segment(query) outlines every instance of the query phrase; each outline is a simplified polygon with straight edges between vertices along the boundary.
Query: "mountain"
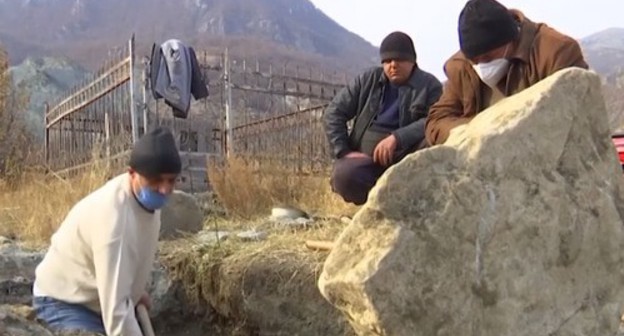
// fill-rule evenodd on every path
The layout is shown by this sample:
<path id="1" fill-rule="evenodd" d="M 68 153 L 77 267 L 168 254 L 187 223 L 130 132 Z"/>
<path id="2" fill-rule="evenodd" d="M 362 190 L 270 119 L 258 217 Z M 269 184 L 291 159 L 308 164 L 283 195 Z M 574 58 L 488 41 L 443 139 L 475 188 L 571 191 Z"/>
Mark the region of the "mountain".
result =
<path id="1" fill-rule="evenodd" d="M 608 111 L 609 111 L 610 123 L 613 131 L 619 133 L 624 129 L 624 28 L 611 28 L 595 33 L 580 40 L 580 41 L 585 56 L 591 68 L 601 75 L 603 79 L 603 92 Z"/>
<path id="2" fill-rule="evenodd" d="M 8 51 L 14 83 L 30 95 L 27 116 L 31 130 L 36 134 L 42 134 L 44 102 L 54 100 L 104 63 L 110 51 L 127 43 L 131 36 L 135 35 L 138 60 L 149 54 L 152 45 L 173 38 L 179 39 L 194 47 L 198 52 L 205 51 L 221 54 L 227 45 L 232 58 L 272 63 L 276 66 L 296 64 L 321 70 L 352 74 L 364 68 L 378 63 L 377 48 L 355 34 L 348 31 L 327 16 L 307 0 L 0 0 L 0 44 Z"/>
<path id="3" fill-rule="evenodd" d="M 0 0 L 0 42 L 8 51 L 15 82 L 29 90 L 31 97 L 30 108 L 33 124 L 41 123 L 40 106 L 43 101 L 50 100 L 73 85 L 89 71 L 93 71 L 104 62 L 110 49 L 124 45 L 134 33 L 136 38 L 138 59 L 149 53 L 152 43 L 160 43 L 167 39 L 178 38 L 200 50 L 220 53 L 226 45 L 234 58 L 246 58 L 251 60 L 268 61 L 278 64 L 287 62 L 353 74 L 370 65 L 378 64 L 377 48 L 353 33 L 346 30 L 319 10 L 308 0 Z M 624 28 L 611 28 L 583 38 L 580 42 L 590 66 L 605 78 L 605 83 L 612 86 L 612 97 L 623 97 L 618 87 L 624 87 Z"/>
<path id="4" fill-rule="evenodd" d="M 100 63 L 109 49 L 124 43 L 135 33 L 139 52 L 147 53 L 152 43 L 159 43 L 170 38 L 178 38 L 192 45 L 197 49 L 228 45 L 232 46 L 240 57 L 247 56 L 265 57 L 284 53 L 301 58 L 309 62 L 356 71 L 364 67 L 377 63 L 377 49 L 365 40 L 343 28 L 307 0 L 62 0 L 0 0 L 0 41 L 7 47 L 13 64 L 19 63 L 28 56 L 64 55 L 76 60 L 86 67 L 92 68 Z"/>
<path id="5" fill-rule="evenodd" d="M 624 70 L 624 28 L 611 28 L 595 33 L 580 40 L 581 46 L 588 62 L 593 69 L 604 77 L 607 82 L 614 83 L 621 77 Z"/>
<path id="6" fill-rule="evenodd" d="M 19 88 L 19 91 L 27 93 L 29 101 L 27 106 L 25 106 L 25 120 L 30 131 L 34 135 L 42 139 L 44 122 L 43 118 L 44 112 L 43 108 L 44 104 L 58 97 L 79 82 L 86 78 L 88 71 L 67 58 L 57 58 L 43 57 L 41 58 L 27 58 L 19 65 L 9 67 L 9 71 L 14 87 Z"/>

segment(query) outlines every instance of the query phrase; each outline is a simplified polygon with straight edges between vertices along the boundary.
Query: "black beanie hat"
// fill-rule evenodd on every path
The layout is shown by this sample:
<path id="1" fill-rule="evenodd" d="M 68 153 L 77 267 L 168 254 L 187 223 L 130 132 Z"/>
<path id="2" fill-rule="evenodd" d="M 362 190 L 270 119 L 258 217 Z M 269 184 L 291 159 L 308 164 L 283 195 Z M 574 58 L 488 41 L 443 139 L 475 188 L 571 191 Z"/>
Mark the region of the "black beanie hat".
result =
<path id="1" fill-rule="evenodd" d="M 130 157 L 129 166 L 140 174 L 146 177 L 155 177 L 161 174 L 179 174 L 181 171 L 181 162 L 178 150 L 172 133 L 167 129 L 159 127 L 142 136 L 134 145 Z"/>
<path id="2" fill-rule="evenodd" d="M 507 8 L 495 0 L 469 0 L 460 14 L 458 26 L 459 40 L 461 50 L 467 58 L 472 58 L 484 54 L 516 39 L 519 34 L 519 26 Z"/>
<path id="3" fill-rule="evenodd" d="M 396 31 L 391 33 L 385 37 L 380 46 L 380 56 L 382 64 L 386 60 L 399 60 L 416 61 L 416 53 L 412 39 L 405 33 Z"/>

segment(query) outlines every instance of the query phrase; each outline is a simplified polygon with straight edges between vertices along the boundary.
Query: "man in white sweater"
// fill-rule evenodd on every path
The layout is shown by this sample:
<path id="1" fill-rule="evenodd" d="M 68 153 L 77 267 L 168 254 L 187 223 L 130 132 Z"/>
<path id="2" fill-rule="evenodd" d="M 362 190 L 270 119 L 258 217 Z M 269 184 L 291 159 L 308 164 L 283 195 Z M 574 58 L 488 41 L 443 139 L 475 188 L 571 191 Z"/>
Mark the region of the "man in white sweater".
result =
<path id="1" fill-rule="evenodd" d="M 92 332 L 114 336 L 143 336 L 134 311 L 137 304 L 143 303 L 149 308 L 150 300 L 146 290 L 155 257 L 160 227 L 160 210 L 173 190 L 176 179 L 181 170 L 180 157 L 172 134 L 167 129 L 159 128 L 146 134 L 136 142 L 131 153 L 128 171 L 114 178 L 78 202 L 70 211 L 51 239 L 51 245 L 43 260 L 36 269 L 36 279 L 33 287 L 33 306 L 39 318 L 55 330 Z"/>

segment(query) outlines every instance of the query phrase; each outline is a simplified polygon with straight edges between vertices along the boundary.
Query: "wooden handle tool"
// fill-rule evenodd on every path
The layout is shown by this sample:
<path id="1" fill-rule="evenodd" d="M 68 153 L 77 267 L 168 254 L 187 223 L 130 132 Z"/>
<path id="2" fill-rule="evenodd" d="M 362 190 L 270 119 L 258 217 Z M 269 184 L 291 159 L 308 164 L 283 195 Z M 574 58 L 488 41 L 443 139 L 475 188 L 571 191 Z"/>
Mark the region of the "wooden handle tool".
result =
<path id="1" fill-rule="evenodd" d="M 137 313 L 138 317 L 138 320 L 142 328 L 144 336 L 155 336 L 155 334 L 152 326 L 151 323 L 148 312 L 146 308 L 143 304 L 139 304 L 136 308 Z"/>

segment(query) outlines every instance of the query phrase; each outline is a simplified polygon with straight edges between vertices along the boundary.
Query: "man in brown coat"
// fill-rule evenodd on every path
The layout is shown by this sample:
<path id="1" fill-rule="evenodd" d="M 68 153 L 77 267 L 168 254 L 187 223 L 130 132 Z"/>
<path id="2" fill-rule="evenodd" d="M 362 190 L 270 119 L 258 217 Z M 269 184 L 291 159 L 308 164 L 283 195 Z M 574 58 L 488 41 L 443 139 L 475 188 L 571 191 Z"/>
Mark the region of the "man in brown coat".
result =
<path id="1" fill-rule="evenodd" d="M 573 38 L 564 35 L 542 23 L 535 23 L 526 18 L 520 11 L 508 9 L 495 0 L 469 0 L 459 16 L 459 33 L 460 51 L 453 55 L 444 65 L 444 70 L 448 80 L 445 84 L 442 96 L 431 108 L 426 123 L 426 138 L 429 145 L 443 144 L 454 127 L 468 123 L 476 114 L 493 105 L 501 99 L 517 93 L 533 85 L 561 69 L 571 67 L 588 68 L 579 45 Z"/>

